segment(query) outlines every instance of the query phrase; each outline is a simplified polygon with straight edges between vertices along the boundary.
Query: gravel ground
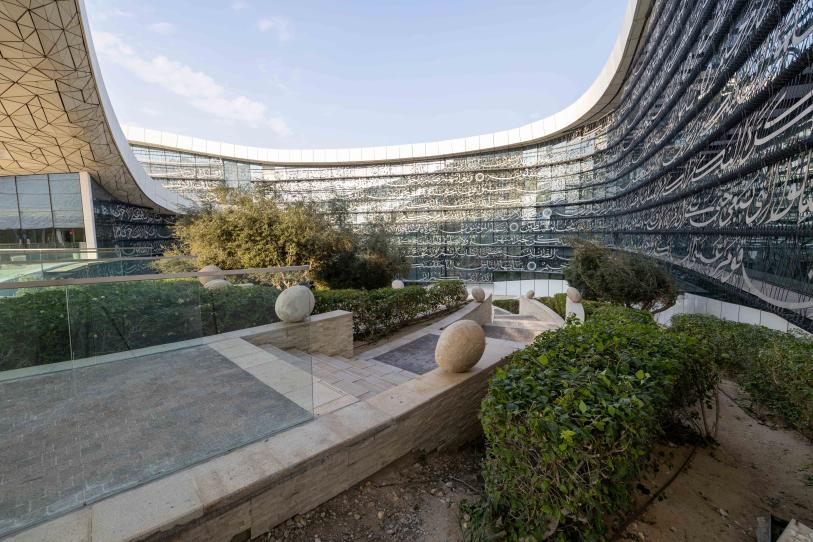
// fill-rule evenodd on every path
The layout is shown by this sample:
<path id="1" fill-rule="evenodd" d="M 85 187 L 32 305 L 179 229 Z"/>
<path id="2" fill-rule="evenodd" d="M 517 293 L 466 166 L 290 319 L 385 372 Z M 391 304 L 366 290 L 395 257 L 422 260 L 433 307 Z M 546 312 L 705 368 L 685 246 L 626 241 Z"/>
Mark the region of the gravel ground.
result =
<path id="1" fill-rule="evenodd" d="M 418 542 L 462 541 L 460 522 L 458 520 L 458 503 L 463 499 L 474 500 L 481 490 L 480 467 L 482 449 L 480 444 L 474 444 L 451 452 L 437 452 L 424 457 L 411 456 L 401 460 L 308 513 L 295 517 L 255 540 L 259 542 L 291 541 L 296 542 L 342 542 L 353 540 Z"/>

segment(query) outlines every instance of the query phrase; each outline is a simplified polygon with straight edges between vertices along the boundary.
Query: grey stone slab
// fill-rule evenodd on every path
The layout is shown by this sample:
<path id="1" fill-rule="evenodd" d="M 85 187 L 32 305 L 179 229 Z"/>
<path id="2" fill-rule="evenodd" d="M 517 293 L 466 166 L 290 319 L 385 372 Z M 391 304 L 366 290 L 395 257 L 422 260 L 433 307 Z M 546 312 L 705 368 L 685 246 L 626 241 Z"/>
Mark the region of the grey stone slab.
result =
<path id="1" fill-rule="evenodd" d="M 312 418 L 312 414 L 267 386 L 206 345 L 0 383 L 0 536 L 45 520 L 254 441 Z"/>
<path id="2" fill-rule="evenodd" d="M 435 360 L 435 349 L 440 335 L 431 334 L 427 334 L 396 348 L 375 357 L 376 360 L 416 374 L 423 374 L 437 368 L 437 364 Z"/>

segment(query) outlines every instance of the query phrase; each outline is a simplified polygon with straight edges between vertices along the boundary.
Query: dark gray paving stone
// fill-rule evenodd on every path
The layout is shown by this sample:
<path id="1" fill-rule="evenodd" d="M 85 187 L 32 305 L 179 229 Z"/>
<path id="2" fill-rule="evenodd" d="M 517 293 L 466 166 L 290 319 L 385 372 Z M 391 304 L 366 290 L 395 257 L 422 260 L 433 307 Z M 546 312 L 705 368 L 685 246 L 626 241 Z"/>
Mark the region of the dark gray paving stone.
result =
<path id="1" fill-rule="evenodd" d="M 207 346 L 200 346 L 8 382 L 0 383 L 0 536 L 46 519 L 257 440 L 311 418 L 312 414 L 273 390 Z"/>
<path id="2" fill-rule="evenodd" d="M 437 368 L 437 364 L 434 355 L 439 336 L 434 334 L 428 334 L 422 336 L 415 340 L 380 355 L 376 356 L 376 360 L 380 361 L 417 374 L 423 374 Z"/>

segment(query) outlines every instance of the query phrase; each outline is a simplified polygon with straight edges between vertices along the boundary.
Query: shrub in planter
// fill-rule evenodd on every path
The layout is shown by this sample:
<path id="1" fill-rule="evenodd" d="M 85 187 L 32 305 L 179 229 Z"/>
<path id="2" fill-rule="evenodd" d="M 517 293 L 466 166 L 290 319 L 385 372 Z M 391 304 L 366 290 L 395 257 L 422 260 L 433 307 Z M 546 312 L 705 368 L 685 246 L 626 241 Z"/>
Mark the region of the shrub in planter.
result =
<path id="1" fill-rule="evenodd" d="M 499 300 L 493 300 L 491 304 L 495 306 L 515 314 L 519 313 L 519 299 L 501 299 Z"/>
<path id="2" fill-rule="evenodd" d="M 567 297 L 565 293 L 560 293 L 553 296 L 539 298 L 538 300 L 556 312 L 560 316 L 565 319 L 566 313 L 566 299 Z"/>
<path id="3" fill-rule="evenodd" d="M 372 338 L 385 335 L 426 316 L 461 306 L 466 300 L 468 294 L 462 282 L 458 281 L 436 283 L 429 287 L 409 286 L 400 289 L 384 288 L 373 290 L 321 290 L 315 292 L 316 303 L 315 312 L 320 313 L 336 310 L 353 311 L 354 337 L 358 339 Z"/>
<path id="4" fill-rule="evenodd" d="M 557 540 L 596 540 L 608 535 L 608 518 L 630 506 L 632 490 L 664 425 L 699 400 L 707 400 L 717 381 L 715 368 L 709 363 L 708 351 L 697 341 L 683 334 L 666 332 L 652 321 L 643 319 L 641 313 L 617 307 L 602 307 L 583 325 L 573 324 L 539 335 L 531 346 L 514 355 L 505 367 L 496 371 L 482 405 L 481 418 L 487 444 L 484 463 L 485 497 L 478 507 L 477 521 L 504 529 L 509 539 L 532 536 L 539 540 L 551 537 Z"/>

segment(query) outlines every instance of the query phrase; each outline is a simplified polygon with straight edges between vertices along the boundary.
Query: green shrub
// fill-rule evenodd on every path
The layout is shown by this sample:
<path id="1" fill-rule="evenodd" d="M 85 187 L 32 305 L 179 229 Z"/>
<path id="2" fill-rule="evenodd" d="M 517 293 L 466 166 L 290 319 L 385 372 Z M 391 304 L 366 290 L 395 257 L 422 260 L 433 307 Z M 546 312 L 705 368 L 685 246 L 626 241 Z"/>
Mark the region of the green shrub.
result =
<path id="1" fill-rule="evenodd" d="M 458 281 L 437 282 L 428 288 L 417 286 L 408 286 L 401 289 L 383 288 L 375 290 L 323 290 L 315 292 L 316 302 L 315 312 L 320 313 L 336 310 L 353 311 L 354 337 L 358 339 L 367 339 L 385 335 L 426 316 L 461 306 L 466 301 L 468 294 L 462 282 Z"/>
<path id="2" fill-rule="evenodd" d="M 556 312 L 560 316 L 565 319 L 566 315 L 566 298 L 567 298 L 565 293 L 560 293 L 549 297 L 544 297 L 538 298 L 538 300 Z"/>
<path id="3" fill-rule="evenodd" d="M 677 315 L 672 318 L 672 330 L 690 335 L 703 341 L 727 373 L 742 385 L 754 401 L 770 409 L 783 418 L 786 423 L 809 437 L 813 436 L 813 340 L 769 329 L 765 327 L 722 320 L 709 315 Z"/>
<path id="4" fill-rule="evenodd" d="M 519 299 L 500 299 L 498 300 L 493 300 L 491 304 L 495 306 L 515 314 L 519 313 Z"/>
<path id="5" fill-rule="evenodd" d="M 583 299 L 582 303 L 585 313 L 585 319 L 591 318 L 599 308 L 607 306 L 608 304 L 604 302 Z"/>
<path id="6" fill-rule="evenodd" d="M 583 239 L 572 239 L 573 255 L 564 271 L 564 275 L 569 284 L 580 291 L 585 298 L 614 303 L 630 307 L 634 306 L 656 313 L 667 309 L 675 304 L 679 292 L 674 277 L 654 259 L 638 254 L 610 250 L 606 247 Z"/>
<path id="7" fill-rule="evenodd" d="M 537 298 L 537 300 L 541 302 L 553 310 L 563 318 L 566 317 L 566 293 L 560 293 L 553 296 Z M 585 319 L 590 319 L 599 308 L 608 306 L 611 304 L 605 302 L 583 299 L 581 302 L 585 312 Z"/>
<path id="8" fill-rule="evenodd" d="M 203 288 L 197 280 L 163 280 L 100 284 L 24 291 L 15 297 L 0 298 L 0 371 L 69 360 L 99 355 L 196 338 L 269 323 L 276 321 L 274 306 L 279 290 L 266 286 L 243 288 L 233 287 L 210 290 Z"/>
<path id="9" fill-rule="evenodd" d="M 539 335 L 532 345 L 514 355 L 493 377 L 480 414 L 487 444 L 484 462 L 485 498 L 476 509 L 475 533 L 484 525 L 499 526 L 511 539 L 532 536 L 539 540 L 551 537 L 557 540 L 596 540 L 608 535 L 608 517 L 631 507 L 633 485 L 646 466 L 649 455 L 665 424 L 688 415 L 689 407 L 709 397 L 717 382 L 717 373 L 703 344 L 685 334 L 668 332 L 657 326 L 648 314 L 612 306 L 596 308 L 593 319 Z"/>

